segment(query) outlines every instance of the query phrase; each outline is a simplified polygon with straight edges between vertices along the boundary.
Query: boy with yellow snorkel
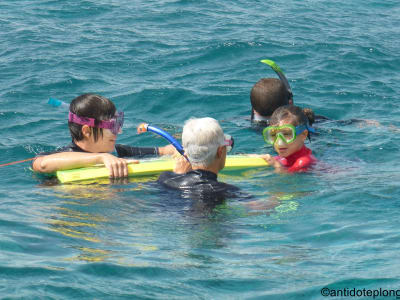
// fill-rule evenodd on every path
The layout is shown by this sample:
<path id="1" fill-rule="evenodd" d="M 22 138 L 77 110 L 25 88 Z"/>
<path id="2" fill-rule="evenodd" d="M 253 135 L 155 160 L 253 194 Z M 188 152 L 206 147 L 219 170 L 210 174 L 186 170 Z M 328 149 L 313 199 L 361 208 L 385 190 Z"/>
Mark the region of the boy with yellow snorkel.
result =
<path id="1" fill-rule="evenodd" d="M 252 128 L 260 132 L 265 127 L 269 126 L 271 116 L 276 109 L 282 106 L 293 104 L 293 94 L 288 81 L 285 75 L 278 65 L 272 60 L 265 59 L 260 61 L 273 69 L 280 79 L 272 78 L 261 78 L 252 88 L 250 94 L 251 110 L 251 118 Z M 328 120 L 328 118 L 319 115 L 315 115 L 311 108 L 302 109 L 309 119 L 309 124 L 312 125 L 316 119 L 318 121 L 323 120 Z"/>

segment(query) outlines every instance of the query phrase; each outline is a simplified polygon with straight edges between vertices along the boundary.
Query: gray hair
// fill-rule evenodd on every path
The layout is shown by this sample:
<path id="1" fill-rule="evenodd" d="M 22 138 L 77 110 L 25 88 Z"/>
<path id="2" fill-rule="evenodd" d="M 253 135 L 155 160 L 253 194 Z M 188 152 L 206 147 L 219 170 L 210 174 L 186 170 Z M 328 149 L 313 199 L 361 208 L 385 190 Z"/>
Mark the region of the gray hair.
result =
<path id="1" fill-rule="evenodd" d="M 209 117 L 203 118 L 192 118 L 186 121 L 183 129 L 182 138 L 182 143 L 189 160 L 193 166 L 209 166 L 214 161 L 218 147 L 224 144 L 224 133 L 217 120 Z"/>

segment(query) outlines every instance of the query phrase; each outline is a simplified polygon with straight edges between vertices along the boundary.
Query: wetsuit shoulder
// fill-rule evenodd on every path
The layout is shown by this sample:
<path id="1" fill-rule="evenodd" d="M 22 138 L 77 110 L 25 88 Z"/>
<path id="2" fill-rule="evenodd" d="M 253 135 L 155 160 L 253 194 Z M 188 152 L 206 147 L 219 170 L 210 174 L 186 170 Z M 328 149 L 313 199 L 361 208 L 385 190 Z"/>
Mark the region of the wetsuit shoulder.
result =
<path id="1" fill-rule="evenodd" d="M 138 157 L 138 158 L 146 156 L 159 156 L 158 147 L 134 147 L 126 145 L 118 144 L 116 144 L 115 147 L 118 157 Z"/>
<path id="2" fill-rule="evenodd" d="M 39 153 L 37 156 L 44 156 L 53 154 L 57 153 L 66 152 L 86 152 L 75 144 L 76 143 L 71 142 L 70 144 L 66 146 L 60 147 L 52 151 L 47 151 Z"/>

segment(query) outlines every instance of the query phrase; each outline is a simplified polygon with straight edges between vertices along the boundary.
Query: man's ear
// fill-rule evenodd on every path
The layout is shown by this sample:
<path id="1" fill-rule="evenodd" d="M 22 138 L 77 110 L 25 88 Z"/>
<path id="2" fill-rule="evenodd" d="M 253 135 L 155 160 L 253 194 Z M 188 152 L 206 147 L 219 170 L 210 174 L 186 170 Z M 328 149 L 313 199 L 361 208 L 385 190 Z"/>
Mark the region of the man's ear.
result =
<path id="1" fill-rule="evenodd" d="M 219 158 L 221 158 L 223 154 L 224 148 L 226 146 L 219 146 L 217 149 L 216 157 Z"/>
<path id="2" fill-rule="evenodd" d="M 89 138 L 91 136 L 92 132 L 91 126 L 90 128 L 88 125 L 83 125 L 81 130 L 84 137 Z"/>

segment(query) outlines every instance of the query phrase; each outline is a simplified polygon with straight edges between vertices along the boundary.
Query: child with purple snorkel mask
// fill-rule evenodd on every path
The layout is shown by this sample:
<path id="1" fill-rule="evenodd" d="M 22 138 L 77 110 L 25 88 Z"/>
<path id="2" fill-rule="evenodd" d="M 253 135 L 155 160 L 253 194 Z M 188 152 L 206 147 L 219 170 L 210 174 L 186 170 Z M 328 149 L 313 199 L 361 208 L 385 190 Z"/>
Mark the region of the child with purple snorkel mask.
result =
<path id="1" fill-rule="evenodd" d="M 37 156 L 32 165 L 34 171 L 45 173 L 51 173 L 60 170 L 91 166 L 97 164 L 103 164 L 110 170 L 110 177 L 128 177 L 127 160 L 123 157 L 133 157 L 137 158 L 149 155 L 167 155 L 176 153 L 174 147 L 170 145 L 163 147 L 152 147 L 148 148 L 127 146 L 127 145 L 116 144 L 117 135 L 122 132 L 124 117 L 123 112 L 117 112 L 114 103 L 105 97 L 93 94 L 84 94 L 74 99 L 71 103 L 68 119 L 68 124 L 72 139 L 72 143 L 53 152 L 42 153 Z M 117 152 L 117 156 L 109 154 L 115 150 Z"/>

